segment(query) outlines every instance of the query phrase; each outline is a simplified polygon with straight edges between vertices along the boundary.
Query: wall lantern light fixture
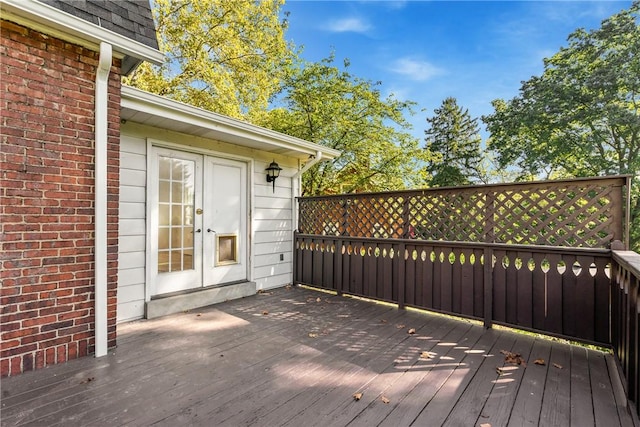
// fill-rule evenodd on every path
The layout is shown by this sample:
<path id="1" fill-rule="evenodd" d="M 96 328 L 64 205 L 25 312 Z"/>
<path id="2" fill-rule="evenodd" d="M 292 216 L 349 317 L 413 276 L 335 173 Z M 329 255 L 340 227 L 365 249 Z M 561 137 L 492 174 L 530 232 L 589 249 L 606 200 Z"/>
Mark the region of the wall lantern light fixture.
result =
<path id="1" fill-rule="evenodd" d="M 266 179 L 268 183 L 271 182 L 273 183 L 273 191 L 275 194 L 275 182 L 276 180 L 279 176 L 281 169 L 274 159 L 266 169 L 267 172 Z"/>

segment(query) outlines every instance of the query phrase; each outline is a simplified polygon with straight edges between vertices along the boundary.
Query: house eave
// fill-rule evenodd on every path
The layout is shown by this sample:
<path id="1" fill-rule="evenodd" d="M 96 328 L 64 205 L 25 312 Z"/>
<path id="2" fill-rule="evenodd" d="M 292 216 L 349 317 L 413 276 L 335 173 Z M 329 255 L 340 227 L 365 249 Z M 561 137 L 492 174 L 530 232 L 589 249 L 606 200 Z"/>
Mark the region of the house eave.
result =
<path id="1" fill-rule="evenodd" d="M 336 159 L 342 153 L 336 150 L 298 138 L 287 135 L 233 118 L 195 107 L 128 86 L 123 86 L 121 100 L 121 117 L 125 120 L 169 130 L 246 147 L 254 149 L 297 158 L 304 160 L 314 157 L 321 151 L 323 160 Z"/>
<path id="2" fill-rule="evenodd" d="M 34 0 L 0 0 L 0 7 L 2 11 L 2 19 L 16 22 L 70 42 L 79 44 L 97 51 L 102 41 L 111 44 L 115 54 L 126 59 L 134 58 L 140 61 L 146 61 L 158 65 L 163 64 L 164 56 L 159 50 L 79 18 L 48 5 Z M 128 60 L 129 68 L 133 69 L 137 63 Z"/>

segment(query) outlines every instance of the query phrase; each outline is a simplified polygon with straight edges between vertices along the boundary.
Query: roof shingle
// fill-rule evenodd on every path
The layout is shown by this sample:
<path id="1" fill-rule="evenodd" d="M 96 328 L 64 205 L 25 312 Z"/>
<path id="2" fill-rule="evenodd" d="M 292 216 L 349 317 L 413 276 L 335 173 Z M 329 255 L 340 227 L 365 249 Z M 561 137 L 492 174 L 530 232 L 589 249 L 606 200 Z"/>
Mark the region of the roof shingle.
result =
<path id="1" fill-rule="evenodd" d="M 158 50 L 158 44 L 153 20 L 150 5 L 148 0 L 131 0 L 121 1 L 97 0 L 39 0 L 40 2 L 51 6 L 82 19 Z"/>

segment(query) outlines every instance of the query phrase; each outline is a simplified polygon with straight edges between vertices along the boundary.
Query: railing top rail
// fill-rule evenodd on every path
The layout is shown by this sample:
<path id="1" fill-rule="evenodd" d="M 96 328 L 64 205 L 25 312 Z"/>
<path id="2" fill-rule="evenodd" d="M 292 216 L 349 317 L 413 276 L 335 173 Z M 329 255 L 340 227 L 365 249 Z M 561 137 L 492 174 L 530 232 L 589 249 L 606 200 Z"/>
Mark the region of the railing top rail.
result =
<path id="1" fill-rule="evenodd" d="M 640 278 L 640 254 L 634 251 L 613 250 L 612 255 L 613 259 L 624 268 L 628 270 L 633 275 Z"/>

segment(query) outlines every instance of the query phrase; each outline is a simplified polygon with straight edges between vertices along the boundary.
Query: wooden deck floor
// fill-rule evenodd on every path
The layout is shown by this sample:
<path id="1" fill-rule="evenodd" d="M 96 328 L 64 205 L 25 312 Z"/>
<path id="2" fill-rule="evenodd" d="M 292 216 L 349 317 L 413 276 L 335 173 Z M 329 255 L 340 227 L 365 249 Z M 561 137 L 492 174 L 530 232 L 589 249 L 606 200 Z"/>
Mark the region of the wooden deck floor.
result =
<path id="1" fill-rule="evenodd" d="M 120 425 L 287 426 L 466 426 L 481 425 L 632 426 L 632 422 L 612 372 L 613 366 L 604 353 L 502 330 L 487 330 L 476 324 L 298 288 L 282 289 L 198 310 L 149 321 L 140 321 L 119 325 L 117 349 L 101 359 L 89 357 L 2 380 L 1 426 L 23 425 L 104 426 Z M 527 365 L 506 364 L 504 352 L 519 353 Z M 533 363 L 542 358 L 544 366 Z"/>

